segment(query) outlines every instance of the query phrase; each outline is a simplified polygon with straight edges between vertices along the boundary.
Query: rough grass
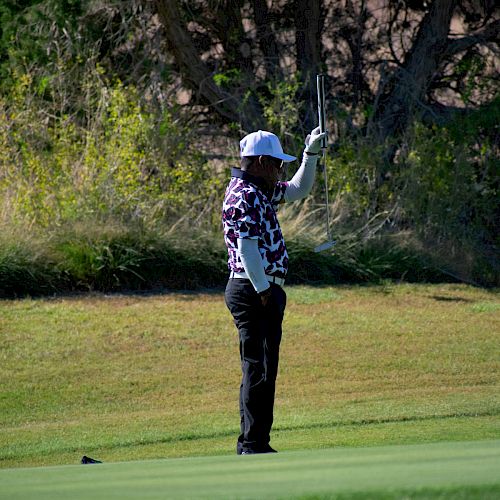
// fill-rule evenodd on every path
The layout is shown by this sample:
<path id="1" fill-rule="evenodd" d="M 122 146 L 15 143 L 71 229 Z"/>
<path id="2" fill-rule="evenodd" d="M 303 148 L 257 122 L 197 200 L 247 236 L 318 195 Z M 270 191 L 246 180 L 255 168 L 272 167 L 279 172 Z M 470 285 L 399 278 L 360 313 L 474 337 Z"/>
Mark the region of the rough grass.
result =
<path id="1" fill-rule="evenodd" d="M 208 293 L 174 293 L 159 295 L 90 295 L 51 299 L 0 301 L 0 465 L 4 467 L 76 463 L 84 453 L 108 461 L 178 456 L 233 454 L 238 425 L 237 397 L 239 376 L 237 335 L 220 292 Z M 273 444 L 281 450 L 460 440 L 500 438 L 500 363 L 498 355 L 500 324 L 498 293 L 461 285 L 385 285 L 379 286 L 289 287 L 277 397 Z"/>

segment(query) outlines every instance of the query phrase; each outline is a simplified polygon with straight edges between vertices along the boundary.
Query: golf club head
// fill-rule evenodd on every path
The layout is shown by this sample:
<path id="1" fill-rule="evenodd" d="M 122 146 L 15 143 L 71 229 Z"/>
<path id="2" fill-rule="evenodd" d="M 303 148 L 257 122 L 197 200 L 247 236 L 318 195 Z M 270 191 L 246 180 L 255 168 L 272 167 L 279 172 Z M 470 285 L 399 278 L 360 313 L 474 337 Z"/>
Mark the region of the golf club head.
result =
<path id="1" fill-rule="evenodd" d="M 335 241 L 328 241 L 314 248 L 314 252 L 318 253 L 324 251 L 331 249 L 336 243 Z"/>

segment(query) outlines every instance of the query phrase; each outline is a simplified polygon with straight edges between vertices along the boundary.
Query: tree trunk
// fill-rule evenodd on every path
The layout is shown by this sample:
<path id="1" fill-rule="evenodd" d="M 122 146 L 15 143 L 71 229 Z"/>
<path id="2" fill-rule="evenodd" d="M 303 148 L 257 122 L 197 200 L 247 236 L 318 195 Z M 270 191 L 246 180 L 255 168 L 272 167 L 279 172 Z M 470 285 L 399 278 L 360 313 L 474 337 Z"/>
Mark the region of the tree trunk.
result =
<path id="1" fill-rule="evenodd" d="M 280 66 L 280 55 L 277 41 L 273 31 L 268 6 L 266 0 L 252 0 L 252 4 L 254 15 L 254 19 L 257 30 L 257 36 L 260 49 L 264 57 L 264 61 L 267 79 L 281 79 L 283 75 Z"/>
<path id="2" fill-rule="evenodd" d="M 169 48 L 179 68 L 184 81 L 195 93 L 198 99 L 212 108 L 227 122 L 241 123 L 244 129 L 251 130 L 262 125 L 263 119 L 258 109 L 254 108 L 252 100 L 246 101 L 247 105 L 242 109 L 240 96 L 234 96 L 218 87 L 214 82 L 212 73 L 202 60 L 181 18 L 179 9 L 178 0 L 155 0 L 155 6 L 164 29 Z"/>
<path id="3" fill-rule="evenodd" d="M 242 20 L 241 11 L 244 1 L 242 0 L 224 0 L 219 3 L 215 11 L 216 24 L 216 28 L 215 32 L 220 40 L 224 49 L 226 55 L 225 60 L 228 66 L 240 69 L 244 79 L 250 78 L 254 80 L 254 72 L 252 55 L 251 50 L 251 41 L 246 38 Z"/>
<path id="4" fill-rule="evenodd" d="M 414 112 L 421 105 L 430 84 L 446 51 L 449 28 L 456 0 L 434 0 L 428 12 L 423 19 L 412 47 L 407 53 L 402 66 L 398 68 L 388 82 L 379 100 L 374 115 L 374 122 L 376 129 L 376 137 L 379 143 L 383 143 L 390 137 L 400 137 L 405 131 Z M 391 160 L 395 150 L 392 147 L 387 159 Z"/>
<path id="5" fill-rule="evenodd" d="M 300 73 L 304 88 L 302 99 L 307 103 L 304 118 L 304 126 L 308 131 L 317 124 L 316 87 L 315 75 L 319 72 L 321 65 L 321 53 L 322 43 L 321 38 L 324 25 L 322 11 L 322 4 L 321 0 L 295 0 L 293 4 L 294 18 L 296 33 L 295 37 L 297 69 Z"/>
<path id="6" fill-rule="evenodd" d="M 239 75 L 234 84 L 234 94 L 238 96 L 239 105 L 238 109 L 241 116 L 241 123 L 246 132 L 250 132 L 257 128 L 265 128 L 262 106 L 255 92 L 255 70 L 253 62 L 252 46 L 253 42 L 246 36 L 241 11 L 245 0 L 219 0 L 215 13 L 217 18 L 215 32 L 222 44 L 225 54 L 224 68 L 239 70 Z"/>
<path id="7" fill-rule="evenodd" d="M 352 103 L 353 109 L 356 109 L 362 98 L 364 92 L 370 93 L 370 89 L 363 76 L 364 63 L 363 56 L 363 37 L 368 13 L 365 0 L 359 1 L 359 12 L 357 12 L 353 3 L 351 0 L 347 0 L 346 5 L 346 11 L 350 16 L 350 20 L 356 20 L 355 24 L 350 22 L 341 28 L 340 32 L 347 43 L 351 54 L 352 68 L 348 75 L 348 80 L 352 86 Z"/>

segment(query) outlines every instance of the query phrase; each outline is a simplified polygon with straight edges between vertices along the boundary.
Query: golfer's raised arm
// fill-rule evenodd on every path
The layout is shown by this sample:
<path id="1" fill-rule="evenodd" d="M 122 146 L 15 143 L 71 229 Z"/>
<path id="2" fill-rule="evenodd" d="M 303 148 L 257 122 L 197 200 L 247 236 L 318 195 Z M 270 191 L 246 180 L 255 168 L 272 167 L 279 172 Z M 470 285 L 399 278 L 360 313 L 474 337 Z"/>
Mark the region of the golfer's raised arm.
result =
<path id="1" fill-rule="evenodd" d="M 294 201 L 303 198 L 309 194 L 313 185 L 314 181 L 318 156 L 321 146 L 321 140 L 326 134 L 320 132 L 320 128 L 318 127 L 313 130 L 311 134 L 307 136 L 305 143 L 306 146 L 304 150 L 301 166 L 290 181 L 287 182 L 288 186 L 285 192 L 284 197 L 286 202 Z"/>

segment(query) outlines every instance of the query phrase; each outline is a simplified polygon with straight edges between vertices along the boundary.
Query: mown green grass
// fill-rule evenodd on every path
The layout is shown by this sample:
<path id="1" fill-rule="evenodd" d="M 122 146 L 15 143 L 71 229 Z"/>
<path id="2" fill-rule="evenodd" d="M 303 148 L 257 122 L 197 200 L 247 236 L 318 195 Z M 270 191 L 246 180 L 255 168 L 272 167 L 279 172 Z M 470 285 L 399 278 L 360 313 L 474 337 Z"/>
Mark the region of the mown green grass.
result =
<path id="1" fill-rule="evenodd" d="M 110 461 L 233 453 L 238 427 L 239 368 L 237 334 L 223 302 L 222 292 L 212 293 L 177 293 L 147 296 L 92 295 L 47 299 L 0 302 L 0 467 L 78 463 L 83 454 Z M 462 285 L 387 285 L 379 286 L 289 287 L 272 444 L 282 451 L 301 449 L 495 439 L 500 437 L 499 294 Z"/>
<path id="2" fill-rule="evenodd" d="M 87 466 L 44 467 L 35 469 L 12 469 L 0 471 L 1 498 L 31 500 L 43 500 L 101 498 L 112 499 L 141 498 L 244 498 L 361 499 L 386 498 L 493 499 L 500 495 L 500 440 L 456 443 L 314 450 L 248 457 L 227 456 L 130 462 Z"/>

